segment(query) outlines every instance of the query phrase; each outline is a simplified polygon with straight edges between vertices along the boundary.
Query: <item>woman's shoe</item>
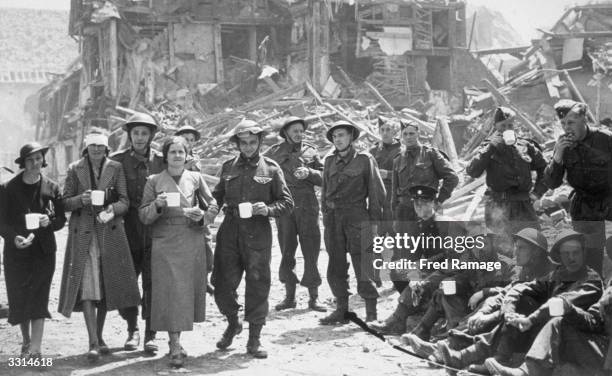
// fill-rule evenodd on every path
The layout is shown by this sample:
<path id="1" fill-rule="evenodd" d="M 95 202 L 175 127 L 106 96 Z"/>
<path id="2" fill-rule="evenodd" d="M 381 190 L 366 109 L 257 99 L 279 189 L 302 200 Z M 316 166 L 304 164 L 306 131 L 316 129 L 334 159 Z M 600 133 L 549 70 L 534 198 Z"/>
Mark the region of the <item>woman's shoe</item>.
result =
<path id="1" fill-rule="evenodd" d="M 173 345 L 169 342 L 170 353 L 170 357 L 171 361 L 170 362 L 173 367 L 179 368 L 183 366 L 184 364 L 184 359 L 186 358 L 187 354 L 180 343 Z"/>
<path id="2" fill-rule="evenodd" d="M 93 363 L 98 361 L 100 356 L 100 350 L 98 345 L 96 344 L 91 344 L 89 350 L 86 355 L 88 360 Z"/>
<path id="3" fill-rule="evenodd" d="M 106 355 L 110 354 L 110 350 L 106 343 L 105 344 L 104 340 L 99 340 L 99 354 L 102 355 Z"/>
<path id="4" fill-rule="evenodd" d="M 184 363 L 184 358 L 180 353 L 178 354 L 171 355 L 171 360 L 170 362 L 171 366 L 178 368 L 183 367 Z"/>
<path id="5" fill-rule="evenodd" d="M 23 358 L 28 358 L 30 355 L 30 342 L 24 342 L 22 345 L 21 350 L 20 357 Z"/>
<path id="6" fill-rule="evenodd" d="M 182 346 L 183 345 L 179 345 L 180 349 L 180 355 L 185 358 L 188 356 L 188 355 L 186 351 Z M 170 356 L 172 355 L 171 343 L 169 341 L 168 343 L 169 347 L 169 351 L 167 355 Z"/>

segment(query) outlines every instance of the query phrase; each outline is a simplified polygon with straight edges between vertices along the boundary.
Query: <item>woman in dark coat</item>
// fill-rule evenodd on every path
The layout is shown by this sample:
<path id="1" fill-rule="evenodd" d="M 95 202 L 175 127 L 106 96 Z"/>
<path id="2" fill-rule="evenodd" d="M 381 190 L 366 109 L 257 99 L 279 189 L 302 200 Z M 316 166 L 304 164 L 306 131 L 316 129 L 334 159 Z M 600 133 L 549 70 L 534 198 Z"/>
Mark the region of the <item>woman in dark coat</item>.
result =
<path id="1" fill-rule="evenodd" d="M 123 216 L 128 210 L 128 201 L 126 180 L 121 163 L 108 159 L 108 140 L 106 135 L 99 133 L 90 133 L 85 138 L 86 149 L 82 158 L 69 166 L 64 189 L 64 203 L 66 211 L 72 211 L 69 223 L 69 230 L 60 292 L 59 311 L 68 318 L 74 310 L 83 310 L 90 346 L 87 356 L 90 361 L 96 361 L 100 354 L 107 354 L 109 350 L 102 337 L 103 328 L 107 311 L 139 305 L 140 299 L 136 276 L 123 223 Z M 105 203 L 101 206 L 92 205 L 92 190 L 105 190 Z"/>
<path id="2" fill-rule="evenodd" d="M 66 222 L 60 190 L 57 184 L 41 174 L 41 169 L 46 166 L 45 155 L 48 149 L 37 143 L 28 143 L 21 148 L 20 157 L 15 161 L 23 171 L 0 187 L 0 235 L 5 239 L 4 256 L 5 279 L 9 303 L 9 313 L 8 322 L 13 325 L 20 325 L 23 338 L 21 357 L 40 358 L 42 338 L 45 318 L 51 318 L 48 308 L 49 295 L 51 282 L 55 269 L 56 242 L 54 232 L 60 230 Z M 26 230 L 25 214 L 39 214 L 38 229 Z"/>

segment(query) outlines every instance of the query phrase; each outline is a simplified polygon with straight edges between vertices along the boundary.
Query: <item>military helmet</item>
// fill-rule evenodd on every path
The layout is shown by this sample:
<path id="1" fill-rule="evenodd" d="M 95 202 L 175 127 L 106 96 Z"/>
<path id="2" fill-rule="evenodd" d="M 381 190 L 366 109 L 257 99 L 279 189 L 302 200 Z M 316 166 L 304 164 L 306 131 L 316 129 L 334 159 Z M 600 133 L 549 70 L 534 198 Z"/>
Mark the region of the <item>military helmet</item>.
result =
<path id="1" fill-rule="evenodd" d="M 333 143 L 333 136 L 332 138 L 333 132 L 337 129 L 342 128 L 346 129 L 350 132 L 351 132 L 353 136 L 352 141 L 354 141 L 359 138 L 360 134 L 360 130 L 355 126 L 349 122 L 341 120 L 334 123 L 332 125 L 327 131 L 326 133 L 326 137 L 329 141 Z"/>
<path id="2" fill-rule="evenodd" d="M 145 113 L 140 112 L 136 112 L 128 118 L 126 122 L 123 124 L 122 129 L 127 132 L 130 132 L 131 129 L 136 126 L 145 126 L 149 128 L 153 134 L 158 131 L 158 127 L 157 123 L 154 118 L 150 115 Z"/>
<path id="3" fill-rule="evenodd" d="M 290 116 L 284 121 L 283 125 L 279 131 L 279 135 L 283 138 L 286 139 L 286 129 L 291 125 L 296 123 L 300 123 L 303 125 L 304 131 L 306 131 L 308 127 L 308 125 L 306 121 L 302 118 L 295 116 Z"/>
<path id="4" fill-rule="evenodd" d="M 265 136 L 266 134 L 262 127 L 260 127 L 258 123 L 252 120 L 246 119 L 242 119 L 238 124 L 234 130 L 233 134 L 230 138 L 230 141 L 237 143 L 239 142 L 239 138 L 246 136 L 250 133 L 251 134 Z"/>
<path id="5" fill-rule="evenodd" d="M 189 133 L 193 134 L 195 137 L 195 141 L 198 141 L 201 137 L 201 135 L 199 131 L 192 126 L 190 125 L 184 125 L 177 130 L 174 135 L 176 136 L 180 136 L 184 134 Z"/>
<path id="6" fill-rule="evenodd" d="M 536 229 L 532 228 L 525 228 L 513 235 L 513 239 L 521 239 L 545 252 L 549 251 L 548 250 L 548 243 L 546 238 L 541 232 Z"/>

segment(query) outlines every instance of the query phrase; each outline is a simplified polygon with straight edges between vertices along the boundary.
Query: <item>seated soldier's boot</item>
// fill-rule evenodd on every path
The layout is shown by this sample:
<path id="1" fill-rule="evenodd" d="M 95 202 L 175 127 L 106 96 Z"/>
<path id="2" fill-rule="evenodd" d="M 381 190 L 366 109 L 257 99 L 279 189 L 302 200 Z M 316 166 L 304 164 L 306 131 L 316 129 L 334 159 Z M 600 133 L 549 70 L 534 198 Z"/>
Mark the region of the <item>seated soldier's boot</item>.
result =
<path id="1" fill-rule="evenodd" d="M 434 355 L 436 348 L 436 344 L 429 342 L 425 341 L 415 334 L 411 333 L 401 335 L 401 342 L 406 345 L 411 347 L 416 354 L 424 358 Z"/>
<path id="2" fill-rule="evenodd" d="M 449 344 L 445 341 L 439 341 L 437 344 L 438 350 L 444 361 L 445 365 L 456 368 L 461 369 L 467 368 L 470 364 L 480 364 L 489 356 L 489 352 L 477 343 L 466 348 L 460 351 L 450 349 Z"/>
<path id="3" fill-rule="evenodd" d="M 349 322 L 345 317 L 345 315 L 348 310 L 348 295 L 343 297 L 337 297 L 336 308 L 331 314 L 319 320 L 320 325 L 326 325 L 345 324 Z"/>
<path id="4" fill-rule="evenodd" d="M 507 367 L 503 365 L 494 358 L 489 358 L 484 361 L 484 364 L 487 369 L 492 375 L 509 376 L 529 376 L 529 372 L 528 374 L 525 368 L 524 370 L 522 367 L 516 368 Z M 540 374 L 537 375 L 540 376 Z"/>
<path id="5" fill-rule="evenodd" d="M 249 324 L 249 338 L 247 344 L 247 353 L 251 355 L 255 358 L 264 359 L 268 357 L 268 353 L 262 348 L 260 341 L 260 335 L 263 325 L 259 324 Z"/>
<path id="6" fill-rule="evenodd" d="M 430 337 L 430 333 L 432 328 L 435 324 L 440 316 L 440 314 L 435 310 L 433 306 L 430 305 L 424 315 L 419 322 L 415 329 L 413 329 L 411 333 L 415 334 L 419 338 L 424 341 L 429 341 Z"/>
<path id="7" fill-rule="evenodd" d="M 282 302 L 275 306 L 275 309 L 278 311 L 289 309 L 292 309 L 296 307 L 295 295 L 296 291 L 296 284 L 291 283 L 287 283 L 285 284 L 286 294 L 285 298 Z"/>
<path id="8" fill-rule="evenodd" d="M 468 367 L 468 371 L 474 373 L 482 375 L 491 375 L 491 374 L 485 365 L 486 364 L 473 364 L 469 366 Z"/>
<path id="9" fill-rule="evenodd" d="M 309 288 L 309 294 L 310 298 L 308 304 L 309 309 L 319 312 L 325 312 L 327 311 L 326 307 L 325 307 L 318 302 L 318 288 L 316 287 L 313 287 Z"/>
<path id="10" fill-rule="evenodd" d="M 242 332 L 243 326 L 240 320 L 237 315 L 232 316 L 227 316 L 228 321 L 228 325 L 223 334 L 221 339 L 216 343 L 216 347 L 223 350 L 228 348 L 232 343 L 235 336 Z"/>
<path id="11" fill-rule="evenodd" d="M 400 335 L 406 332 L 406 319 L 408 315 L 409 310 L 407 306 L 399 302 L 396 308 L 392 315 L 382 322 L 372 323 L 371 326 L 373 328 L 384 334 Z"/>
<path id="12" fill-rule="evenodd" d="M 371 299 L 367 299 L 365 300 L 366 306 L 366 322 L 372 322 L 377 320 L 377 300 L 378 299 L 375 298 Z"/>

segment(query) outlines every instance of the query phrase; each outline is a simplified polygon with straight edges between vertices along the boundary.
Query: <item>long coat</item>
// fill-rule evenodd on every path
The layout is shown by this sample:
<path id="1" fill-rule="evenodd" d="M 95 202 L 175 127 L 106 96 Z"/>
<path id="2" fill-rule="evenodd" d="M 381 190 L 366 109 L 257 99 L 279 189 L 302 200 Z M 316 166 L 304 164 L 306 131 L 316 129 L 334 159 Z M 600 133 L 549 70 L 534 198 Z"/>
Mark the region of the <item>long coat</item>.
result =
<path id="1" fill-rule="evenodd" d="M 152 287 L 151 314 L 151 330 L 172 332 L 193 330 L 193 322 L 201 322 L 205 320 L 206 296 L 206 256 L 204 248 L 204 225 L 194 222 L 184 216 L 183 209 L 198 205 L 197 194 L 205 201 L 209 211 L 218 212 L 217 205 L 200 173 L 185 170 L 180 178 L 178 185 L 166 170 L 150 177 L 146 183 L 141 207 L 139 211 L 141 222 L 152 225 L 152 242 L 151 265 Z M 180 207 L 166 207 L 158 211 L 154 202 L 160 192 L 180 192 Z"/>
<path id="2" fill-rule="evenodd" d="M 105 301 L 108 310 L 137 306 L 141 300 L 127 238 L 124 228 L 122 216 L 128 211 L 128 200 L 125 176 L 121 163 L 106 159 L 96 190 L 103 190 L 114 187 L 120 200 L 112 204 L 115 215 L 113 219 L 105 224 L 99 223 L 96 219 L 97 212 L 90 206 L 84 207 L 81 201 L 81 194 L 87 190 L 92 189 L 87 156 L 69 166 L 64 189 L 64 210 L 72 212 L 69 223 L 69 231 L 62 277 L 59 307 L 58 311 L 66 317 L 70 316 L 77 303 L 85 265 L 93 233 L 97 234 L 98 243 L 100 247 L 101 275 Z"/>

